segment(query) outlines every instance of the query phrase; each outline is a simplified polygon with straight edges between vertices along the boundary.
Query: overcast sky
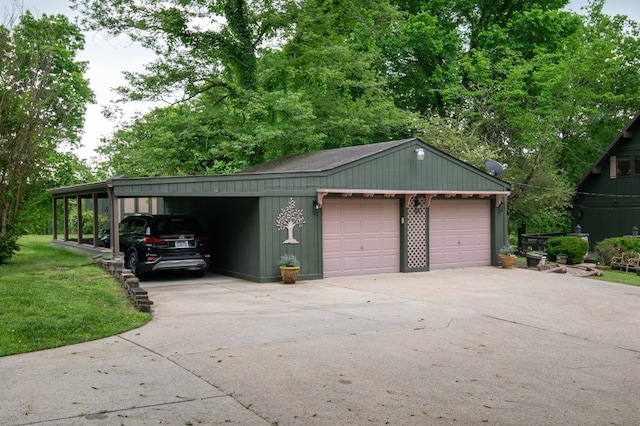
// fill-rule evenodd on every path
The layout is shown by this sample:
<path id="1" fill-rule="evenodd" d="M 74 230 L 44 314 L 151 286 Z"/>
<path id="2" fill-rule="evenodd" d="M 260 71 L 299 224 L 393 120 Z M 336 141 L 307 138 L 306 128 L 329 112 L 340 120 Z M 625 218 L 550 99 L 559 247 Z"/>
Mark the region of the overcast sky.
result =
<path id="1" fill-rule="evenodd" d="M 108 39 L 101 33 L 85 33 L 86 40 L 85 49 L 80 55 L 78 59 L 89 62 L 89 68 L 87 74 L 91 86 L 96 96 L 97 104 L 89 106 L 86 117 L 85 131 L 82 140 L 84 147 L 76 152 L 79 157 L 88 160 L 96 156 L 93 150 L 98 146 L 100 137 L 110 135 L 118 123 L 107 119 L 102 116 L 102 109 L 117 97 L 111 89 L 125 83 L 121 74 L 123 70 L 136 71 L 142 70 L 142 65 L 152 60 L 153 56 L 150 52 L 139 46 L 129 42 L 127 38 Z M 75 16 L 75 12 L 70 11 L 68 0 L 22 0 L 24 7 L 36 15 L 43 14 L 64 14 L 70 16 Z M 633 0 L 607 0 L 604 11 L 609 15 L 623 14 L 640 23 L 640 2 Z M 130 118 L 137 112 L 145 112 L 149 110 L 151 104 L 139 103 L 132 103 L 123 107 L 124 119 Z M 0 0 L 0 17 L 4 18 L 11 9 L 14 0 Z M 569 9 L 580 13 L 580 8 L 587 5 L 588 0 L 572 0 L 569 4 Z"/>

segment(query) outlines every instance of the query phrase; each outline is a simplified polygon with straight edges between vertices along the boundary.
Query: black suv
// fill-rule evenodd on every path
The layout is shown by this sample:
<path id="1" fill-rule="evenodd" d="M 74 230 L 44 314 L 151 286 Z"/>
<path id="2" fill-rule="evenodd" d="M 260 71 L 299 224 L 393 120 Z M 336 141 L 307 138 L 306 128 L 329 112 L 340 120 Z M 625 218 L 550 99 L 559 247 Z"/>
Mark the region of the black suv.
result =
<path id="1" fill-rule="evenodd" d="M 141 215 L 137 214 L 125 218 L 119 224 L 119 248 L 125 257 L 125 267 L 131 270 L 141 280 L 147 272 L 170 270 L 189 270 L 193 276 L 199 277 L 203 275 L 210 265 L 211 254 L 208 245 L 208 238 L 202 234 L 198 220 L 194 217 L 182 215 Z"/>

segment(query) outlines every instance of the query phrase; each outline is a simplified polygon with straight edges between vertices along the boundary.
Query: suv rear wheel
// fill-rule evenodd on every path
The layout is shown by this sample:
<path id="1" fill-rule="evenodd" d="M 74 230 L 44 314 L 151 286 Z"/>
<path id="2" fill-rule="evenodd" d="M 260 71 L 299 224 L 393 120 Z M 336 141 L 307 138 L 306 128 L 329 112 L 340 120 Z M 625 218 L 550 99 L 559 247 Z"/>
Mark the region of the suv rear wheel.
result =
<path id="1" fill-rule="evenodd" d="M 138 278 L 142 280 L 144 276 L 144 274 L 138 267 L 139 259 L 136 251 L 131 251 L 127 257 L 126 263 L 126 267 Z"/>

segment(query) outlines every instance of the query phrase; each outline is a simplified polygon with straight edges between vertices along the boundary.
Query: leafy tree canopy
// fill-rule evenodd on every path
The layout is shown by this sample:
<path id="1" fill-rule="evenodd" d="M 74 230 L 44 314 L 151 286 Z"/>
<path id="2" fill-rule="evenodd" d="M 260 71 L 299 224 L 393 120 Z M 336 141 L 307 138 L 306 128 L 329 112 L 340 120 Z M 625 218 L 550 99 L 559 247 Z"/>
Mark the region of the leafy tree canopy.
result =
<path id="1" fill-rule="evenodd" d="M 10 257 L 14 249 L 21 209 L 34 193 L 33 188 L 37 186 L 41 177 L 49 167 L 58 147 L 77 145 L 83 124 L 86 104 L 93 101 L 93 95 L 84 76 L 87 64 L 76 60 L 76 53 L 83 48 L 84 39 L 79 28 L 62 15 L 35 17 L 28 12 L 0 27 L 0 263 Z"/>

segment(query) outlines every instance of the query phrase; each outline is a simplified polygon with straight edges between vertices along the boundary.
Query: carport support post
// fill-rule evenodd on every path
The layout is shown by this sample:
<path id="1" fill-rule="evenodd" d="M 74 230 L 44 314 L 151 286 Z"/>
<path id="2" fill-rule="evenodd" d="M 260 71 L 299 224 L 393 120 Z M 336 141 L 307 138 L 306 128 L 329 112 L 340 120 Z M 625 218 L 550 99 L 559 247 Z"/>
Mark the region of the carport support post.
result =
<path id="1" fill-rule="evenodd" d="M 119 254 L 119 200 L 117 196 L 115 196 L 113 189 L 113 180 L 111 179 L 106 180 L 107 186 L 107 191 L 109 208 L 109 218 L 110 240 L 111 247 L 114 257 Z"/>
<path id="2" fill-rule="evenodd" d="M 65 195 L 63 198 L 63 215 L 64 219 L 63 236 L 63 241 L 68 241 L 69 239 L 69 206 L 68 199 Z"/>
<path id="3" fill-rule="evenodd" d="M 58 236 L 57 218 L 58 214 L 57 207 L 57 199 L 54 195 L 54 197 L 52 197 L 52 213 L 53 219 L 52 228 L 53 240 L 57 240 Z"/>
<path id="4" fill-rule="evenodd" d="M 120 215 L 119 208 L 114 207 L 119 206 L 120 202 L 118 197 L 114 197 L 113 202 L 114 205 L 113 214 L 112 236 L 111 243 L 112 247 L 112 251 L 115 255 L 120 253 L 119 235 L 119 229 Z"/>
<path id="5" fill-rule="evenodd" d="M 77 237 L 78 235 L 77 242 L 79 244 L 83 243 L 82 242 L 83 235 L 82 234 L 83 227 L 82 212 L 82 199 L 80 195 L 79 194 L 76 198 L 77 202 Z"/>
<path id="6" fill-rule="evenodd" d="M 98 196 L 94 193 L 92 196 L 93 221 L 93 243 L 94 247 L 99 247 L 99 228 L 98 230 L 99 225 L 98 214 Z"/>

